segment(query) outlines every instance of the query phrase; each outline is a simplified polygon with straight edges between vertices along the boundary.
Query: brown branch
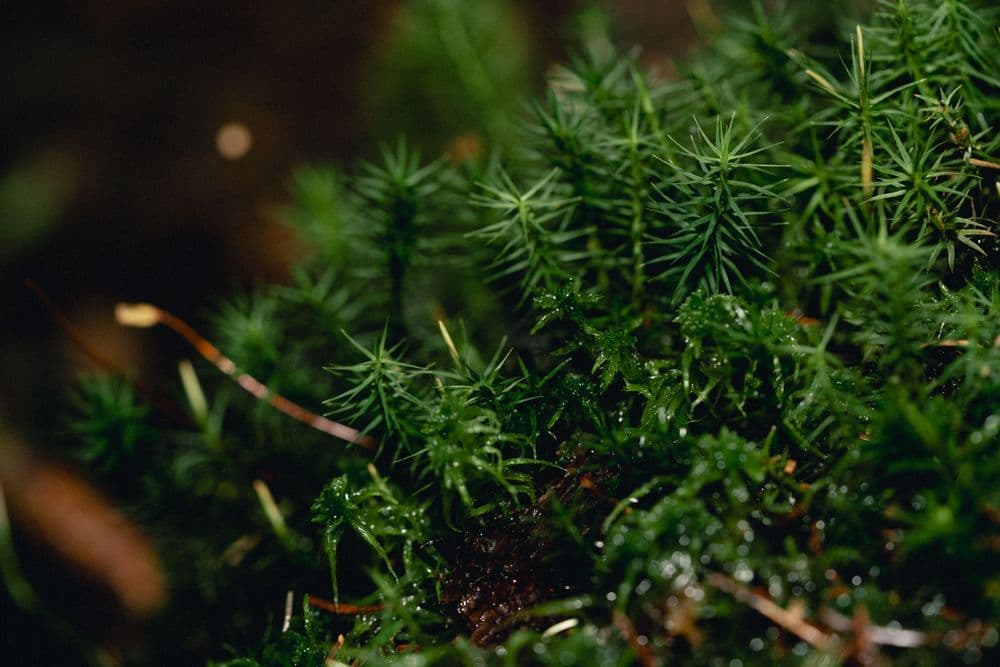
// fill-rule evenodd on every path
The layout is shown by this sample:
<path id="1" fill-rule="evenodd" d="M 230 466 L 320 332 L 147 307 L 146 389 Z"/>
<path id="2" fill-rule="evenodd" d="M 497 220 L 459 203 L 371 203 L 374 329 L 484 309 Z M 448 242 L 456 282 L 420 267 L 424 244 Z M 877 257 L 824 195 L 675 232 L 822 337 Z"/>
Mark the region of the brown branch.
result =
<path id="1" fill-rule="evenodd" d="M 356 615 L 373 613 L 377 613 L 383 610 L 384 605 L 378 604 L 363 605 L 346 603 L 336 603 L 310 595 L 306 595 L 307 604 L 315 608 L 320 609 L 338 615 Z"/>
<path id="2" fill-rule="evenodd" d="M 234 362 L 183 320 L 153 305 L 144 303 L 136 304 L 119 303 L 114 311 L 117 323 L 127 326 L 146 328 L 161 324 L 171 329 L 187 341 L 204 358 L 233 380 L 254 397 L 267 403 L 286 415 L 315 429 L 342 440 L 371 449 L 377 448 L 377 441 L 355 429 L 312 412 L 280 395 L 271 391 L 261 382 L 249 374 L 238 371 Z"/>

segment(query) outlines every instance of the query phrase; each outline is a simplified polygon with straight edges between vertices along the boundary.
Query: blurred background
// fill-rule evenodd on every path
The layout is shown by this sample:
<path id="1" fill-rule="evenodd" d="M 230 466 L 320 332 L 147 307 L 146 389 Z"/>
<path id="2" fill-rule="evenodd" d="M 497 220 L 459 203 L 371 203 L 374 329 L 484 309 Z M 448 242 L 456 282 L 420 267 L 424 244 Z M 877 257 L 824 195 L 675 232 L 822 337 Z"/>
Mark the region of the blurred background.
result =
<path id="1" fill-rule="evenodd" d="M 0 69 L 4 90 L 0 115 L 0 457 L 45 457 L 48 444 L 64 436 L 57 425 L 75 374 L 96 369 L 23 282 L 28 278 L 44 288 L 64 315 L 101 354 L 140 377 L 174 378 L 176 359 L 190 353 L 170 336 L 153 337 L 114 325 L 111 308 L 120 300 L 150 301 L 198 324 L 223 296 L 262 282 L 284 280 L 288 264 L 304 249 L 279 218 L 290 176 L 298 166 L 319 161 L 346 165 L 375 153 L 379 143 L 404 134 L 429 157 L 459 150 L 480 150 L 508 134 L 523 110 L 522 101 L 542 89 L 547 71 L 576 52 L 610 40 L 621 47 L 640 46 L 643 60 L 669 75 L 672 59 L 689 51 L 697 40 L 694 25 L 711 25 L 714 19 L 708 0 L 341 0 L 170 2 L 147 0 L 76 2 L 7 0 L 0 25 Z M 29 576 L 55 576 L 62 604 L 93 616 L 91 633 L 102 635 L 101 593 L 62 571 L 64 563 L 11 512 L 13 542 Z M 72 664 L 73 650 L 23 618 L 5 595 L 0 606 L 0 654 L 8 658 L 29 647 L 34 653 L 15 664 Z M 113 501 L 115 489 L 102 489 Z"/>
<path id="2" fill-rule="evenodd" d="M 276 214 L 295 166 L 317 161 L 348 164 L 404 133 L 429 156 L 443 153 L 454 140 L 494 136 L 521 113 L 523 99 L 541 89 L 547 69 L 609 32 L 618 45 L 641 44 L 645 61 L 662 62 L 689 49 L 694 37 L 688 10 L 708 3 L 679 0 L 609 0 L 601 4 L 576 0 L 301 0 L 294 2 L 159 2 L 152 0 L 73 2 L 4 2 L 0 55 L 5 91 L 0 109 L 0 344 L 1 419 L 29 429 L 50 424 L 53 394 L 84 361 L 22 282 L 29 277 L 44 287 L 67 316 L 118 363 L 143 368 L 151 362 L 137 335 L 114 327 L 109 309 L 117 300 L 148 300 L 192 318 L 235 286 L 280 278 L 298 248 Z"/>

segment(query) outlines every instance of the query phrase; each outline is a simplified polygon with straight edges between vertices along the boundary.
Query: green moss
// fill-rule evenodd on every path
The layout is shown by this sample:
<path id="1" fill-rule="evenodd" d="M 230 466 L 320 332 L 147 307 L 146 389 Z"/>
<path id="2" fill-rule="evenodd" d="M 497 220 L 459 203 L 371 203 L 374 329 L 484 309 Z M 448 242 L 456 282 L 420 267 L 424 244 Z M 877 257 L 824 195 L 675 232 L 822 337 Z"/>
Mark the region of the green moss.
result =
<path id="1" fill-rule="evenodd" d="M 308 607 L 294 612 L 288 633 L 275 634 L 228 665 L 311 665 L 330 660 L 368 664 L 736 664 L 833 664 L 878 655 L 902 665 L 995 661 L 1000 594 L 997 548 L 1000 510 L 1000 362 L 996 240 L 1000 102 L 999 12 L 984 2 L 882 2 L 869 24 L 832 36 L 800 15 L 811 3 L 782 4 L 735 21 L 672 82 L 653 81 L 630 57 L 593 55 L 560 72 L 507 165 L 425 162 L 403 144 L 353 175 L 313 169 L 298 176 L 289 217 L 317 246 L 292 283 L 221 309 L 216 338 L 242 365 L 313 410 L 320 406 L 379 441 L 378 453 L 342 444 L 263 407 L 249 421 L 250 399 L 209 381 L 210 404 L 229 406 L 219 432 L 166 430 L 134 403 L 94 385 L 81 421 L 89 458 L 132 464 L 139 426 L 159 453 L 142 473 L 154 496 L 209 509 L 172 522 L 163 508 L 164 534 L 191 540 L 213 583 L 184 581 L 186 595 L 210 615 L 214 641 L 248 647 L 288 590 L 383 606 L 379 612 L 337 617 Z M 250 489 L 252 479 L 266 479 L 295 540 L 272 534 Z M 221 566 L 217 556 L 244 533 L 261 540 L 240 562 Z"/>

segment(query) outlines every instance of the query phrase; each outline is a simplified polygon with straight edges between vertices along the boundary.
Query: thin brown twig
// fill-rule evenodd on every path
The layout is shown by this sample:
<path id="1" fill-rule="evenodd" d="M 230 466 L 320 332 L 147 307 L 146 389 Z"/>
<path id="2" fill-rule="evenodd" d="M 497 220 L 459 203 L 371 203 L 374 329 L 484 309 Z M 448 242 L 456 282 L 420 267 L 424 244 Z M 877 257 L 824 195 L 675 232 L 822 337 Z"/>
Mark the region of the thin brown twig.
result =
<path id="1" fill-rule="evenodd" d="M 818 649 L 826 651 L 836 642 L 836 636 L 825 633 L 818 628 L 805 621 L 800 610 L 790 610 L 781 607 L 769 599 L 757 594 L 729 577 L 720 573 L 711 573 L 707 579 L 708 583 L 717 589 L 730 595 L 738 601 L 745 604 L 767 618 Z"/>
<path id="2" fill-rule="evenodd" d="M 708 584 L 746 604 L 762 615 L 821 650 L 827 650 L 839 644 L 841 640 L 838 635 L 824 632 L 804 619 L 800 609 L 784 609 L 769 599 L 752 591 L 722 573 L 713 573 L 708 576 Z M 928 643 L 927 635 L 919 631 L 871 624 L 865 612 L 857 613 L 853 619 L 825 607 L 817 613 L 822 622 L 835 632 L 848 633 L 862 640 L 861 644 L 907 648 L 917 647 Z"/>
<path id="3" fill-rule="evenodd" d="M 138 378 L 131 377 L 121 368 L 91 345 L 82 333 L 63 313 L 43 288 L 32 279 L 25 279 L 24 286 L 31 291 L 46 309 L 52 319 L 95 366 L 103 371 L 110 372 L 123 377 L 136 391 L 141 396 L 180 425 L 189 426 L 193 423 L 186 412 L 166 396 Z"/>
<path id="4" fill-rule="evenodd" d="M 1000 164 L 993 162 L 979 159 L 975 158 L 968 158 L 967 162 L 972 165 L 984 168 L 995 169 L 1000 170 Z"/>
<path id="5" fill-rule="evenodd" d="M 271 391 L 261 382 L 249 374 L 239 371 L 234 362 L 183 320 L 167 311 L 147 303 L 133 304 L 119 303 L 115 310 L 115 317 L 120 325 L 147 328 L 161 324 L 171 329 L 187 341 L 204 358 L 232 379 L 251 395 L 267 403 L 286 415 L 315 429 L 342 440 L 371 449 L 377 448 L 378 444 L 375 439 L 355 429 L 312 412 L 280 395 Z"/>
<path id="6" fill-rule="evenodd" d="M 633 623 L 625 614 L 619 611 L 614 611 L 612 620 L 615 625 L 629 644 L 636 656 L 637 662 L 643 667 L 653 667 L 656 663 L 652 650 L 647 641 L 643 642 Z"/>
<path id="7" fill-rule="evenodd" d="M 932 343 L 928 343 L 921 345 L 921 348 L 936 347 L 949 347 L 966 348 L 970 346 L 970 341 L 967 339 L 947 339 Z M 993 342 L 993 347 L 1000 347 L 1000 335 L 998 335 Z"/>
<path id="8" fill-rule="evenodd" d="M 379 604 L 364 605 L 345 603 L 336 603 L 310 595 L 306 595 L 307 604 L 315 608 L 339 615 L 357 615 L 381 612 L 385 605 Z"/>

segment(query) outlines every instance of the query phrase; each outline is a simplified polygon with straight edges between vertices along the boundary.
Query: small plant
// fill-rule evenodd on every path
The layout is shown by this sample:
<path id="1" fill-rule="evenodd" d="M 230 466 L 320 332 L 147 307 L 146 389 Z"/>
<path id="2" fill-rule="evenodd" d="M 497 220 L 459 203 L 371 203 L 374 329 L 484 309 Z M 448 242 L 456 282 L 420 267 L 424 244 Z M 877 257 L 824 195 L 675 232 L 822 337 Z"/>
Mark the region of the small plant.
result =
<path id="1" fill-rule="evenodd" d="M 936 664 L 996 662 L 1000 640 L 1000 290 L 996 236 L 1000 166 L 1000 10 L 985 1 L 883 1 L 865 22 L 840 30 L 810 19 L 811 3 L 752 3 L 751 18 L 735 20 L 671 82 L 653 79 L 629 56 L 591 52 L 555 75 L 547 98 L 534 106 L 523 137 L 504 163 L 426 161 L 403 142 L 354 174 L 312 168 L 297 175 L 288 217 L 315 246 L 293 281 L 221 307 L 212 336 L 230 363 L 206 355 L 265 404 L 200 366 L 208 397 L 187 426 L 173 426 L 118 384 L 85 383 L 74 424 L 84 459 L 109 476 L 121 465 L 144 482 L 134 493 L 160 536 L 184 613 L 166 613 L 163 634 L 183 638 L 165 653 L 239 647 L 228 665 L 445 664 Z M 289 591 L 301 602 L 276 622 Z"/>

